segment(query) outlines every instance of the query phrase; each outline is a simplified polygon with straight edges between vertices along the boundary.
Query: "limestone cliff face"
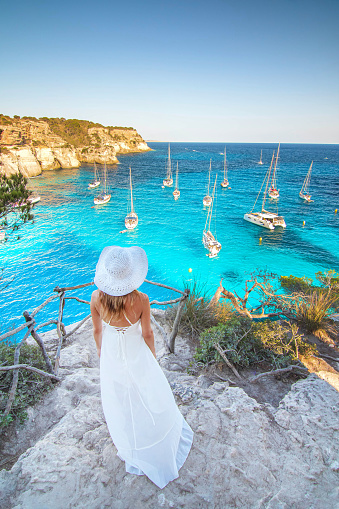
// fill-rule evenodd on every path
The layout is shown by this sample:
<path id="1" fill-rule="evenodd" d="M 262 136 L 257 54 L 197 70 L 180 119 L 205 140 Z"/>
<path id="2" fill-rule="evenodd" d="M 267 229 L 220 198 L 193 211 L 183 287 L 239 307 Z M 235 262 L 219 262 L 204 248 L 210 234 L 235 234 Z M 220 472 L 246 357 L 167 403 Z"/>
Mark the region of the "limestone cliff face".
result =
<path id="1" fill-rule="evenodd" d="M 53 119 L 11 118 L 0 114 L 0 168 L 7 176 L 20 171 L 27 176 L 37 176 L 44 170 L 51 170 L 59 168 L 66 168 L 79 167 L 82 162 L 90 163 L 94 162 L 112 164 L 118 163 L 117 154 L 123 154 L 133 152 L 142 152 L 150 150 L 145 142 L 135 129 L 131 128 L 111 127 L 106 127 L 86 121 L 59 119 Z"/>

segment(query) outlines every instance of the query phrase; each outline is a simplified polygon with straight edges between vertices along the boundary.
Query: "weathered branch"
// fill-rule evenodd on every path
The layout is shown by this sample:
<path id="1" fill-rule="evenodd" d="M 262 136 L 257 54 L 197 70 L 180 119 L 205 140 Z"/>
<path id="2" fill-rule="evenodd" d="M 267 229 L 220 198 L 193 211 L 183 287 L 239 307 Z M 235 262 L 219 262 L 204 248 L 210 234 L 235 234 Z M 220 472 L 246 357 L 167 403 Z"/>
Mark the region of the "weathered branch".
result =
<path id="1" fill-rule="evenodd" d="M 309 373 L 308 369 L 299 366 L 293 365 L 287 366 L 289 367 L 273 370 L 268 372 L 262 373 L 256 376 L 249 379 L 249 382 L 253 383 L 262 378 L 267 376 L 281 374 L 293 371 L 298 371 L 304 374 L 308 374 Z"/>
<path id="2" fill-rule="evenodd" d="M 67 298 L 68 300 L 72 299 L 76 300 L 81 303 L 91 304 L 90 303 L 90 302 L 79 298 L 75 296 L 71 296 L 69 297 L 65 297 L 65 301 Z"/>
<path id="3" fill-rule="evenodd" d="M 83 325 L 84 322 L 88 320 L 91 316 L 91 314 L 89 314 L 77 324 L 75 328 L 71 331 L 69 333 L 65 334 L 63 339 L 66 339 L 70 336 Z"/>
<path id="4" fill-rule="evenodd" d="M 66 293 L 62 292 L 58 295 L 60 296 L 59 311 L 57 328 L 57 332 L 59 339 L 58 347 L 57 349 L 54 368 L 54 372 L 56 375 L 58 374 L 60 357 L 61 349 L 64 337 L 64 333 L 63 335 L 64 330 L 62 330 L 61 325 L 63 325 L 62 322 L 64 303 L 64 298 L 65 294 Z"/>
<path id="5" fill-rule="evenodd" d="M 26 364 L 18 364 L 12 366 L 0 367 L 0 371 L 9 371 L 17 369 L 17 370 L 21 369 L 25 369 L 36 373 L 43 376 L 48 377 L 59 382 L 61 379 L 55 375 L 51 373 L 48 373 L 44 371 Z"/>
<path id="6" fill-rule="evenodd" d="M 339 362 L 339 357 L 337 358 L 322 354 L 318 353 L 318 355 L 317 356 L 313 355 L 313 357 L 318 358 L 325 359 L 337 362 L 338 364 Z"/>
<path id="7" fill-rule="evenodd" d="M 16 366 L 19 364 L 20 350 L 22 345 L 30 334 L 32 329 L 33 329 L 33 325 L 31 325 L 26 332 L 24 337 L 20 343 L 16 346 L 14 356 L 14 367 L 15 365 L 12 381 L 5 410 L 2 417 L 6 417 L 9 414 L 13 404 L 18 383 L 19 370 Z"/>
<path id="8" fill-rule="evenodd" d="M 53 292 L 63 293 L 67 291 L 78 289 L 94 285 L 94 282 L 89 282 L 91 283 L 88 283 L 71 287 L 61 287 L 63 288 L 58 287 L 58 286 L 54 288 Z"/>
<path id="9" fill-rule="evenodd" d="M 158 286 L 174 291 L 183 295 L 184 295 L 184 292 L 175 288 L 162 284 L 150 281 L 145 279 L 144 282 L 154 285 Z"/>
<path id="10" fill-rule="evenodd" d="M 57 325 L 57 320 L 53 319 L 50 320 L 42 324 L 38 325 L 35 329 L 36 332 L 38 330 L 49 325 L 53 324 Z"/>
<path id="11" fill-rule="evenodd" d="M 179 297 L 179 298 L 172 300 L 168 301 L 160 302 L 156 300 L 151 301 L 150 304 L 151 305 L 155 304 L 160 305 L 164 305 L 173 304 L 183 300 L 183 297 Z"/>
<path id="12" fill-rule="evenodd" d="M 234 365 L 230 362 L 225 353 L 220 346 L 219 343 L 215 342 L 213 345 L 225 362 L 228 367 L 232 370 L 236 377 L 240 380 L 242 380 L 242 378 L 241 376 L 236 369 Z"/>
<path id="13" fill-rule="evenodd" d="M 189 295 L 190 291 L 189 289 L 185 289 L 185 298 L 181 300 L 180 304 L 179 304 L 174 322 L 173 327 L 169 340 L 169 348 L 172 354 L 173 352 L 174 354 L 175 337 L 176 338 L 178 331 L 181 316 L 183 308 L 184 308 L 186 299 Z"/>
<path id="14" fill-rule="evenodd" d="M 46 364 L 47 370 L 49 373 L 53 373 L 53 369 L 52 364 L 45 348 L 44 342 L 33 327 L 31 331 L 31 334 L 39 346 Z M 35 321 L 32 318 L 27 311 L 24 311 L 23 315 L 27 323 L 28 322 L 33 321 L 33 326 L 35 325 Z"/>
<path id="15" fill-rule="evenodd" d="M 53 295 L 51 296 L 39 306 L 30 314 L 32 318 L 44 307 L 49 303 L 59 297 L 57 296 L 59 295 Z"/>
<path id="16" fill-rule="evenodd" d="M 29 323 L 26 323 L 0 336 L 0 341 L 1 341 L 19 332 L 27 327 L 28 327 L 33 324 L 33 321 Z"/>

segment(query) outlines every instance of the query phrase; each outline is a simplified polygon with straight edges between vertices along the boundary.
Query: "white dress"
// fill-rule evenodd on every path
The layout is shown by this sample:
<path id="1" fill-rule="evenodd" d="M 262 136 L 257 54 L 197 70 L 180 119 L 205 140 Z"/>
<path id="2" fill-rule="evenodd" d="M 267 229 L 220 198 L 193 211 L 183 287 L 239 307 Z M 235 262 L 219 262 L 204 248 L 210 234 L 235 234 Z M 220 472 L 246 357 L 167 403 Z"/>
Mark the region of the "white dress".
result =
<path id="1" fill-rule="evenodd" d="M 117 327 L 107 324 L 102 339 L 100 367 L 101 394 L 103 410 L 110 434 L 117 449 L 117 454 L 126 464 L 126 471 L 133 474 L 145 475 L 161 489 L 178 476 L 178 472 L 188 456 L 193 441 L 193 432 L 181 414 L 176 404 L 170 387 L 162 370 L 143 338 L 140 320 L 128 327 Z"/>

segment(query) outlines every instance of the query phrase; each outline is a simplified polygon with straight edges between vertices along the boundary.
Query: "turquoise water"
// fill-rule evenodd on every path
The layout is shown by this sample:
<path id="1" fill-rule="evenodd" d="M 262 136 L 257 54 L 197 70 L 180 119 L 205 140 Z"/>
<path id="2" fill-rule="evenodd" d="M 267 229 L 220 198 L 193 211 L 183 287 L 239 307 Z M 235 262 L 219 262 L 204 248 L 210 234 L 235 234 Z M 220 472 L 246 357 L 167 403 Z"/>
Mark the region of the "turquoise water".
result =
<path id="1" fill-rule="evenodd" d="M 281 145 L 277 185 L 280 190 L 279 213 L 285 217 L 287 228 L 270 231 L 244 221 L 243 214 L 251 210 L 276 146 L 271 144 L 227 144 L 228 177 L 231 189 L 220 188 L 223 169 L 223 144 L 171 143 L 171 153 L 174 167 L 179 162 L 179 187 L 181 195 L 178 201 L 174 201 L 171 188 L 162 189 L 162 181 L 165 176 L 168 144 L 164 143 L 148 143 L 154 151 L 142 154 L 119 156 L 120 165 L 108 166 L 108 186 L 113 198 L 107 205 L 93 207 L 93 198 L 101 191 L 86 189 L 93 178 L 93 165 L 87 165 L 78 169 L 49 171 L 31 180 L 31 186 L 42 196 L 35 208 L 35 223 L 22 228 L 20 241 L 1 246 L 1 267 L 5 267 L 4 278 L 15 278 L 2 292 L 1 331 L 21 324 L 23 310 L 31 311 L 51 294 L 55 286 L 71 286 L 86 283 L 93 279 L 96 263 L 103 246 L 116 244 L 124 246 L 139 245 L 146 250 L 149 261 L 148 279 L 180 288 L 193 276 L 201 279 L 212 293 L 223 276 L 225 288 L 240 291 L 246 278 L 256 269 L 265 269 L 278 274 L 314 277 L 315 271 L 331 269 L 339 271 L 339 213 L 334 215 L 334 210 L 339 208 L 339 145 Z M 212 161 L 212 180 L 218 171 L 216 216 L 211 225 L 212 232 L 215 227 L 222 249 L 218 257 L 209 259 L 201 242 L 207 211 L 201 201 L 206 193 L 210 158 Z M 129 165 L 132 169 L 135 209 L 139 217 L 139 224 L 136 230 L 122 234 L 129 196 L 128 183 Z M 65 308 L 65 324 L 79 320 L 89 312 L 86 305 L 68 301 Z M 314 160 L 310 191 L 314 202 L 308 205 L 298 198 L 298 194 L 312 160 Z M 163 300 L 176 296 L 172 292 L 145 284 L 142 289 L 153 298 Z M 39 315 L 39 321 L 49 318 L 56 310 L 56 304 L 50 306 Z M 81 291 L 81 296 L 89 298 L 92 288 Z M 262 148 L 264 166 L 256 164 Z M 274 210 L 274 205 L 267 202 L 266 208 Z"/>

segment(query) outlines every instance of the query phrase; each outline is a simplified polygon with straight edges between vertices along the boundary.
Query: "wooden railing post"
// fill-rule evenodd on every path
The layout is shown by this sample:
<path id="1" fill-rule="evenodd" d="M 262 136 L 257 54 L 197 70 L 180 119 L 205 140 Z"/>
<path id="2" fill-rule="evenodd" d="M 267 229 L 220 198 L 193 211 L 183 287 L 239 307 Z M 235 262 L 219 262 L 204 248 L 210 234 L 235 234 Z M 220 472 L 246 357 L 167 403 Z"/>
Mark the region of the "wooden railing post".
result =
<path id="1" fill-rule="evenodd" d="M 184 307 L 187 299 L 189 295 L 190 291 L 189 289 L 185 289 L 184 294 L 181 301 L 178 306 L 177 313 L 174 322 L 172 331 L 169 340 L 169 349 L 171 353 L 174 353 L 175 339 L 177 335 L 181 316 Z"/>
<path id="2" fill-rule="evenodd" d="M 31 334 L 39 346 L 46 364 L 47 370 L 48 372 L 53 374 L 53 367 L 48 355 L 43 341 L 35 330 L 34 327 L 36 323 L 34 319 L 32 318 L 28 312 L 29 311 L 24 311 L 23 315 L 27 323 L 28 322 L 33 321 L 33 327 L 31 330 Z"/>

